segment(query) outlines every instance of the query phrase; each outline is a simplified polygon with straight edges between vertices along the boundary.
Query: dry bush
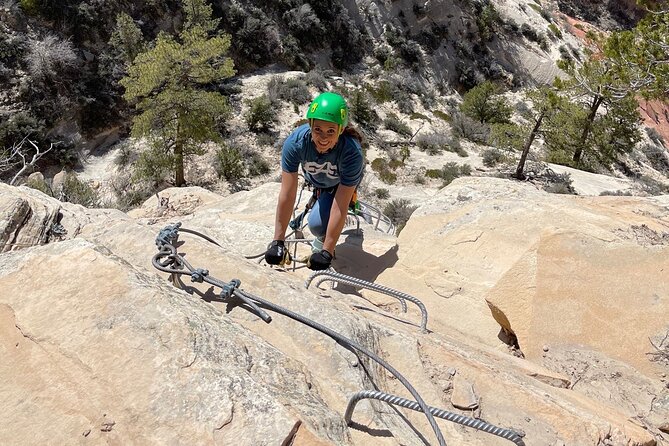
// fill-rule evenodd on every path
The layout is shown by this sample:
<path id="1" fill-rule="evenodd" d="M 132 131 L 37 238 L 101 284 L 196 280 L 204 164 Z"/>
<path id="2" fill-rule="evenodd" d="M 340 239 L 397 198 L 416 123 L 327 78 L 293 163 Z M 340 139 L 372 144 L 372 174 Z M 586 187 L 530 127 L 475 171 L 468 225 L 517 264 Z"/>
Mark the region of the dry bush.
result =
<path id="1" fill-rule="evenodd" d="M 48 35 L 41 40 L 30 40 L 28 44 L 28 51 L 25 60 L 28 66 L 28 70 L 31 76 L 36 80 L 57 79 L 64 73 L 75 67 L 77 60 L 73 44 L 67 40 L 60 40 L 56 35 Z"/>

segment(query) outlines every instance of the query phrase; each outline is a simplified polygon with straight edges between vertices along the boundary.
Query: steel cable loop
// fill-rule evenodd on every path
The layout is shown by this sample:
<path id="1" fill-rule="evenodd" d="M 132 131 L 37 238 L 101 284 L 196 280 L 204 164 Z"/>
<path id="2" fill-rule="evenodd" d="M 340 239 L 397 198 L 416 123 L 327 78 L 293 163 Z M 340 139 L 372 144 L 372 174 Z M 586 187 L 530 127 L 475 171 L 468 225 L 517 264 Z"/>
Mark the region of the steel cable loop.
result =
<path id="1" fill-rule="evenodd" d="M 423 333 L 427 333 L 427 322 L 428 316 L 426 308 L 422 302 L 416 298 L 400 291 L 350 276 L 339 273 L 331 269 L 328 270 L 318 271 L 310 275 L 309 277 L 305 282 L 305 287 L 309 288 L 311 282 L 315 277 L 322 276 L 330 276 L 333 278 L 345 280 L 353 283 L 361 287 L 366 288 L 400 299 L 405 299 L 417 305 L 421 312 L 421 329 Z"/>
<path id="2" fill-rule="evenodd" d="M 433 415 L 425 402 L 408 380 L 389 364 L 377 355 L 340 334 L 321 324 L 288 309 L 277 305 L 242 290 L 236 289 L 234 294 L 237 296 L 244 296 L 255 301 L 260 306 L 288 317 L 317 330 L 333 339 L 338 343 L 349 350 L 356 350 L 366 355 L 390 372 L 394 376 L 400 381 L 416 400 L 417 410 L 422 411 L 425 415 L 437 438 L 439 446 L 446 446 L 446 443 Z"/>
<path id="3" fill-rule="evenodd" d="M 230 286 L 232 282 L 226 283 L 208 275 L 208 271 L 203 275 L 200 269 L 195 269 L 181 256 L 175 253 L 168 254 L 171 258 L 172 263 L 176 259 L 181 265 L 185 266 L 187 270 L 180 269 L 168 268 L 157 260 L 166 255 L 164 250 L 153 256 L 152 262 L 154 267 L 161 271 L 172 274 L 187 275 L 194 277 L 194 275 L 198 276 L 202 279 L 197 282 L 204 282 L 218 287 L 224 290 L 221 294 L 221 298 L 224 300 L 234 293 L 235 290 L 226 294 L 225 291 Z M 271 322 L 272 318 L 264 311 L 253 302 L 241 296 L 238 296 L 241 300 L 252 308 L 257 315 L 267 323 Z"/>
<path id="4" fill-rule="evenodd" d="M 180 227 L 178 230 L 181 232 L 184 232 L 199 236 L 200 237 L 222 248 L 222 245 L 221 245 L 213 239 L 207 236 L 206 235 L 196 231 Z"/>
<path id="5" fill-rule="evenodd" d="M 367 288 L 354 281 L 346 280 L 339 278 L 329 277 L 320 277 L 315 281 L 315 286 L 318 287 L 323 283 L 328 281 L 341 283 L 352 286 L 362 288 Z M 407 309 L 406 301 L 402 298 L 398 296 L 391 296 L 397 298 L 400 302 L 403 312 L 406 313 Z"/>
<path id="6" fill-rule="evenodd" d="M 509 440 L 519 446 L 525 446 L 523 439 L 515 432 L 511 430 L 498 427 L 480 420 L 454 413 L 444 410 L 428 406 L 430 413 L 439 418 L 443 419 L 482 431 Z M 376 399 L 391 404 L 421 412 L 420 406 L 415 402 L 401 397 L 372 390 L 364 390 L 353 395 L 349 401 L 345 414 L 345 421 L 349 426 L 352 422 L 352 416 L 355 408 L 358 402 L 363 399 Z"/>

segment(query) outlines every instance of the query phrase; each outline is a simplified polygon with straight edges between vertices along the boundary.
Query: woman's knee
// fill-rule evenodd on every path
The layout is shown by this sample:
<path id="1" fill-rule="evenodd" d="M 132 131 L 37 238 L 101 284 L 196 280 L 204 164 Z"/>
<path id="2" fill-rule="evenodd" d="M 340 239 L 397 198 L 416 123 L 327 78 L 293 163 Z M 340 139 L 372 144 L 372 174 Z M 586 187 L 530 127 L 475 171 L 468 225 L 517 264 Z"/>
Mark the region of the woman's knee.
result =
<path id="1" fill-rule="evenodd" d="M 312 234 L 316 237 L 321 237 L 325 236 L 327 228 L 327 221 L 323 221 L 320 215 L 316 212 L 312 212 L 309 217 L 308 222 L 309 229 Z"/>

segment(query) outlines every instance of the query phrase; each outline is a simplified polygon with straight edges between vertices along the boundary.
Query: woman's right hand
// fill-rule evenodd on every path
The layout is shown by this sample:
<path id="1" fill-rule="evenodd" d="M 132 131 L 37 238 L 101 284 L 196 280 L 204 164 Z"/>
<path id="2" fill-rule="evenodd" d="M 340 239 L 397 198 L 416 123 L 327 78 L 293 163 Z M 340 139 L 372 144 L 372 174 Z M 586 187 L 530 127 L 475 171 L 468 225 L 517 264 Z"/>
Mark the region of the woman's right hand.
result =
<path id="1" fill-rule="evenodd" d="M 283 265 L 287 264 L 291 262 L 291 257 L 288 250 L 285 245 L 285 242 L 282 240 L 275 240 L 270 243 L 265 254 L 265 260 L 268 264 L 273 265 Z"/>

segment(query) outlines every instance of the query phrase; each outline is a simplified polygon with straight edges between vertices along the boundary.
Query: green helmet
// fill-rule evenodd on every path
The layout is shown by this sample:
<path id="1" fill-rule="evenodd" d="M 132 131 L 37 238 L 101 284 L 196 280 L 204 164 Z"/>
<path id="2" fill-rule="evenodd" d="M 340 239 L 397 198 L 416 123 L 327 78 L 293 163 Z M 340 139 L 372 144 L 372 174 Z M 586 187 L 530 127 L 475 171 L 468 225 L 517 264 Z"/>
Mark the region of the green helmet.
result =
<path id="1" fill-rule="evenodd" d="M 317 119 L 335 123 L 344 128 L 348 122 L 348 108 L 345 99 L 341 96 L 337 94 L 329 92 L 325 92 L 317 96 L 311 103 L 308 109 L 306 116 L 307 119 Z"/>

